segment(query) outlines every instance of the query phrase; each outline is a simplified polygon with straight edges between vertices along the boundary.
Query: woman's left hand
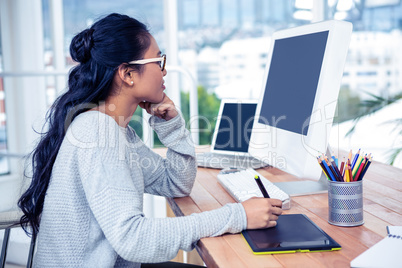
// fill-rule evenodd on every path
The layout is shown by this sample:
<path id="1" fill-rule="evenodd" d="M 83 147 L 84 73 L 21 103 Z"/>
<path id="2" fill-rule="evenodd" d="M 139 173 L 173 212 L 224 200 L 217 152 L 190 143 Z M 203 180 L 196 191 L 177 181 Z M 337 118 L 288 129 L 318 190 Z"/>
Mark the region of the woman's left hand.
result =
<path id="1" fill-rule="evenodd" d="M 178 115 L 178 112 L 172 100 L 164 93 L 164 97 L 160 103 L 156 103 L 144 102 L 139 103 L 139 106 L 144 109 L 150 114 L 166 120 L 167 121 L 168 121 Z"/>

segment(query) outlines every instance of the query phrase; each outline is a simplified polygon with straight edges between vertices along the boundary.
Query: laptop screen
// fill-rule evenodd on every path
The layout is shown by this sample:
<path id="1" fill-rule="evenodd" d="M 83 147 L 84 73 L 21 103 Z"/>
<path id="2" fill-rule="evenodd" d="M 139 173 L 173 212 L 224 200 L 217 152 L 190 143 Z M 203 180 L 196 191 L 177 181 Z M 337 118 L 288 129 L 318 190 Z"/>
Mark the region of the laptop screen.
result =
<path id="1" fill-rule="evenodd" d="M 218 123 L 215 143 L 213 149 L 215 150 L 233 152 L 240 152 L 247 153 L 256 110 L 257 103 L 224 103 L 224 105 L 220 119 L 216 122 Z"/>

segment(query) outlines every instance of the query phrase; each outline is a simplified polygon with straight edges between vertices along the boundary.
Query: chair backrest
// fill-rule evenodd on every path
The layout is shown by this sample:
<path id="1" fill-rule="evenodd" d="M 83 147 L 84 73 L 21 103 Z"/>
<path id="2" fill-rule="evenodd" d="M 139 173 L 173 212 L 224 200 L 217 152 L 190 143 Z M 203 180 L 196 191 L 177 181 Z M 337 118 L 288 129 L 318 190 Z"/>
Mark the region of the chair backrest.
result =
<path id="1" fill-rule="evenodd" d="M 22 215 L 22 212 L 17 210 L 13 211 L 0 212 L 0 229 L 5 229 L 15 224 L 18 224 L 20 219 Z"/>
<path id="2" fill-rule="evenodd" d="M 14 211 L 0 212 L 0 230 L 5 229 L 2 246 L 1 248 L 0 263 L 0 268 L 4 268 L 5 266 L 9 238 L 10 236 L 10 232 L 12 228 L 19 227 L 19 221 L 22 215 L 21 211 L 16 210 Z M 32 267 L 32 264 L 35 246 L 35 240 L 31 239 L 29 254 L 28 253 L 27 267 Z"/>

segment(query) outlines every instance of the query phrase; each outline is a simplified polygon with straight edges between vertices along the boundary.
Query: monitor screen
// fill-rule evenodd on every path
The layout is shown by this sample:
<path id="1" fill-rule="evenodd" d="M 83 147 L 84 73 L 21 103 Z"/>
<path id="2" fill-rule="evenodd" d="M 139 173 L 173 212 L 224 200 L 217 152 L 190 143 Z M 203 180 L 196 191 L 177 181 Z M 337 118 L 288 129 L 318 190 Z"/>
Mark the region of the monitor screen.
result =
<path id="1" fill-rule="evenodd" d="M 217 130 L 217 134 L 214 149 L 219 150 L 239 152 L 247 153 L 254 120 L 255 113 L 257 105 L 256 103 L 225 103 L 223 109 Z"/>
<path id="2" fill-rule="evenodd" d="M 307 135 L 319 79 L 328 36 L 328 30 L 315 33 L 280 39 L 275 40 L 272 55 L 269 72 L 267 78 L 263 100 L 259 119 L 259 123 L 264 124 L 303 135 Z"/>

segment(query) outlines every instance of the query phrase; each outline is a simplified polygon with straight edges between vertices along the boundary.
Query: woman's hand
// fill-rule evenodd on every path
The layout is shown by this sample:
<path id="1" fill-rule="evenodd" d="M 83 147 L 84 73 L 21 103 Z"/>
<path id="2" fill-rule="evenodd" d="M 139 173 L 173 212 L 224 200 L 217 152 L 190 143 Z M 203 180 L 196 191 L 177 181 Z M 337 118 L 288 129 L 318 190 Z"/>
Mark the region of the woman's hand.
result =
<path id="1" fill-rule="evenodd" d="M 278 199 L 264 198 L 259 198 L 255 197 L 242 202 L 242 204 L 246 212 L 247 220 L 247 229 L 254 229 L 267 228 L 276 226 L 277 222 L 278 216 L 282 214 L 282 201 Z"/>
<path id="2" fill-rule="evenodd" d="M 139 103 L 139 106 L 144 109 L 150 114 L 166 120 L 167 121 L 168 121 L 178 115 L 178 112 L 172 100 L 164 93 L 164 97 L 160 103 L 156 103 L 144 102 Z"/>

